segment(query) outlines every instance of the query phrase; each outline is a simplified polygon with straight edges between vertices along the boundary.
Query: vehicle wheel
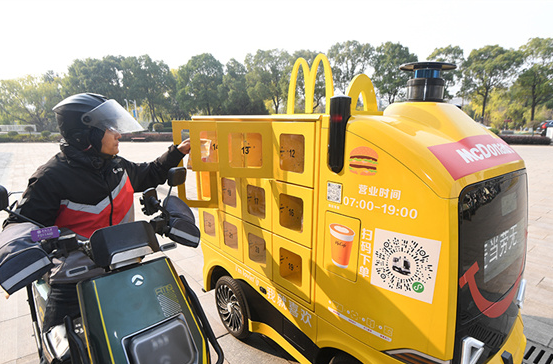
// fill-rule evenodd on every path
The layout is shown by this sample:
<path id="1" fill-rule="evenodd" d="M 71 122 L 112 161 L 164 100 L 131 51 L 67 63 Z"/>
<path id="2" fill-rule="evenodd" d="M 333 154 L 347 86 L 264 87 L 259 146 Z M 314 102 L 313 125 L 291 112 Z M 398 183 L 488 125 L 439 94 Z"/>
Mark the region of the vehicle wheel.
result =
<path id="1" fill-rule="evenodd" d="M 248 327 L 248 311 L 247 304 L 242 291 L 238 283 L 229 276 L 223 276 L 217 281 L 215 289 L 215 298 L 218 312 L 222 322 L 228 331 L 234 336 L 239 339 L 246 339 L 250 334 Z"/>
<path id="2" fill-rule="evenodd" d="M 353 357 L 348 354 L 343 352 L 340 352 L 333 356 L 329 363 L 330 364 L 362 364 L 362 363 Z"/>

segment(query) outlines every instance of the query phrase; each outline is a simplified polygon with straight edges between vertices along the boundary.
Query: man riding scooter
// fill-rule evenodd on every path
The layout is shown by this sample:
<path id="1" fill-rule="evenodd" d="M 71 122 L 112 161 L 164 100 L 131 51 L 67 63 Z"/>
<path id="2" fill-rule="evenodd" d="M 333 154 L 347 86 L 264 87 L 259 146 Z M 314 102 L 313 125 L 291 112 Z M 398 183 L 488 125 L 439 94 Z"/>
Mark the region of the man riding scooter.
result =
<path id="1" fill-rule="evenodd" d="M 176 146 L 170 146 L 168 151 L 151 163 L 134 163 L 118 156 L 120 134 L 144 130 L 121 105 L 98 94 L 84 93 L 68 97 L 53 108 L 62 137 L 61 152 L 53 157 L 33 174 L 18 206 L 16 212 L 45 226 L 57 226 L 64 233 L 71 232 L 87 240 L 95 230 L 133 220 L 133 194 L 164 183 L 170 168 L 175 167 L 190 150 L 189 139 Z M 80 314 L 76 290 L 76 282 L 101 274 L 104 270 L 95 267 L 93 262 L 82 251 L 74 251 L 67 258 L 54 261 L 55 266 L 49 274 L 48 280 L 51 286 L 51 290 L 46 307 L 42 331 L 46 332 L 49 328 L 61 324 L 66 314 L 73 319 Z M 22 220 L 12 216 L 4 222 L 4 230 L 12 229 Z"/>

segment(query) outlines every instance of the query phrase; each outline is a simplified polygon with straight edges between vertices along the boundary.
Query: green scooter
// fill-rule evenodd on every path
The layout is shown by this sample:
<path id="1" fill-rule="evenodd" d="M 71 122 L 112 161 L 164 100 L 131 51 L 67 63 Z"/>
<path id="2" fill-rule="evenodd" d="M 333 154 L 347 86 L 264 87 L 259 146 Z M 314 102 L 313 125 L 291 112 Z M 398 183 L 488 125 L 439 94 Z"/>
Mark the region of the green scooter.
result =
<path id="1" fill-rule="evenodd" d="M 98 364 L 113 363 L 145 364 L 194 363 L 211 364 L 209 345 L 217 354 L 217 364 L 223 363 L 224 356 L 196 295 L 182 275 L 178 275 L 170 260 L 164 255 L 145 261 L 143 257 L 176 246 L 172 243 L 160 247 L 155 234 L 166 236 L 174 242 L 190 247 L 198 247 L 200 233 L 194 222 L 194 217 L 189 207 L 177 197 L 169 194 L 162 203 L 157 199 L 156 189 L 148 189 L 140 200 L 146 215 L 160 214 L 149 222 L 140 221 L 112 226 L 95 231 L 88 242 L 78 241 L 74 235 L 60 236 L 57 227 L 45 227 L 18 215 L 25 223 L 0 235 L 0 285 L 9 294 L 26 287 L 39 355 L 48 359 L 49 363 Z M 73 320 L 66 316 L 63 324 L 42 332 L 41 327 L 50 286 L 41 277 L 52 268 L 52 258 L 64 256 L 77 249 L 86 253 L 105 273 L 78 283 L 77 288 L 81 317 Z M 168 182 L 171 187 L 184 183 L 186 176 L 185 168 L 174 168 L 169 172 Z M 0 185 L 0 209 L 16 215 L 9 203 L 7 190 Z"/>

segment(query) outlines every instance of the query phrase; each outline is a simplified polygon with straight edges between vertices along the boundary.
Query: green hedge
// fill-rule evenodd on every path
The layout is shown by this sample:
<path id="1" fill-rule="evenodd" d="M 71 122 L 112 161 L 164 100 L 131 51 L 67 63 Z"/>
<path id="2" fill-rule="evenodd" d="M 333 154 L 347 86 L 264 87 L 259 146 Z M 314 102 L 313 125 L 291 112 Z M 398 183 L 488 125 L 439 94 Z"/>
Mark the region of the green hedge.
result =
<path id="1" fill-rule="evenodd" d="M 551 145 L 551 139 L 547 137 L 537 136 L 512 135 L 500 135 L 500 138 L 504 140 L 506 143 L 511 144 L 535 145 Z"/>
<path id="2" fill-rule="evenodd" d="M 59 142 L 62 138 L 60 134 L 49 134 L 44 132 L 40 135 L 36 134 L 17 134 L 19 133 L 14 134 L 10 132 L 6 134 L 0 134 L 0 143 L 19 142 Z"/>
<path id="3" fill-rule="evenodd" d="M 62 138 L 59 133 L 42 132 L 41 135 L 35 134 L 20 134 L 15 132 L 11 133 L 0 134 L 0 143 L 21 142 L 59 142 Z M 147 133 L 134 133 L 122 135 L 120 141 L 133 141 L 133 137 L 137 141 L 167 141 L 172 142 L 173 138 L 172 133 L 168 132 L 161 133 L 149 132 Z M 182 137 L 187 138 L 187 134 Z"/>

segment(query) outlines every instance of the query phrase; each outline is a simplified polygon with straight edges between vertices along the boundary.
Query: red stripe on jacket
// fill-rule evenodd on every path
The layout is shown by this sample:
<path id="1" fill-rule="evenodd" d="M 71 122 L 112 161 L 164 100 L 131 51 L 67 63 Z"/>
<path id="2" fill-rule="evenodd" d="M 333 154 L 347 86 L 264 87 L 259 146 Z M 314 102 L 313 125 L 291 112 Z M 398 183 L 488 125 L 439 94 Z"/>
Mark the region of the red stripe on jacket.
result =
<path id="1" fill-rule="evenodd" d="M 124 184 L 118 192 L 119 186 L 114 189 L 111 194 L 117 193 L 116 195 L 110 205 L 109 202 L 106 207 L 100 210 L 96 207 L 102 203 L 102 201 L 96 206 L 73 203 L 61 204 L 55 224 L 60 228 L 67 228 L 79 235 L 89 238 L 95 230 L 110 226 L 110 214 L 112 217 L 112 225 L 116 225 L 122 222 L 131 210 L 134 198 L 134 190 L 128 178 L 125 178 Z M 113 214 L 111 214 L 111 206 L 113 206 Z"/>

